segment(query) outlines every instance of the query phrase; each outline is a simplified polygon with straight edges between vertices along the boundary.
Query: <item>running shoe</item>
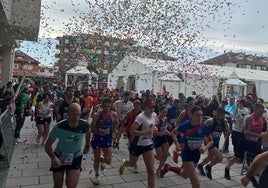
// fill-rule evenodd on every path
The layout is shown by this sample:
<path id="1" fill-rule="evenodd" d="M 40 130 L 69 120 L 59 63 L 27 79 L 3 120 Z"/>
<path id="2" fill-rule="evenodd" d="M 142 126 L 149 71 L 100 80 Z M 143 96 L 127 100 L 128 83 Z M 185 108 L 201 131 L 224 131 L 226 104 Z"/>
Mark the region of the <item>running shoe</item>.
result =
<path id="1" fill-rule="evenodd" d="M 101 156 L 101 158 L 100 162 L 101 160 L 100 164 L 100 168 L 103 172 L 106 168 L 104 161 L 104 157 L 102 156 Z"/>
<path id="2" fill-rule="evenodd" d="M 100 183 L 100 175 L 95 175 L 95 177 L 93 178 L 91 178 L 91 180 L 94 186 L 95 185 L 99 185 Z"/>
<path id="3" fill-rule="evenodd" d="M 210 165 L 206 165 L 205 168 L 205 172 L 206 176 L 210 179 L 212 179 L 211 168 L 211 166 Z"/>
<path id="4" fill-rule="evenodd" d="M 168 168 L 171 166 L 167 163 L 166 163 L 163 168 L 159 170 L 160 177 L 163 178 L 164 176 L 168 171 Z"/>
<path id="5" fill-rule="evenodd" d="M 122 175 L 123 175 L 125 168 L 125 164 L 126 160 L 124 159 L 123 158 L 121 165 L 119 169 L 119 174 Z"/>
<path id="6" fill-rule="evenodd" d="M 133 167 L 130 171 L 133 173 L 138 173 L 137 166 L 136 164 L 135 167 Z"/>
<path id="7" fill-rule="evenodd" d="M 15 142 L 18 143 L 23 143 L 24 141 L 24 139 L 18 138 L 16 138 Z"/>
<path id="8" fill-rule="evenodd" d="M 230 180 L 231 179 L 230 174 L 230 170 L 226 168 L 225 167 L 225 172 L 224 177 L 228 180 Z"/>
<path id="9" fill-rule="evenodd" d="M 203 165 L 199 164 L 198 163 L 197 168 L 198 170 L 201 175 L 206 176 L 205 171 L 204 173 Z"/>

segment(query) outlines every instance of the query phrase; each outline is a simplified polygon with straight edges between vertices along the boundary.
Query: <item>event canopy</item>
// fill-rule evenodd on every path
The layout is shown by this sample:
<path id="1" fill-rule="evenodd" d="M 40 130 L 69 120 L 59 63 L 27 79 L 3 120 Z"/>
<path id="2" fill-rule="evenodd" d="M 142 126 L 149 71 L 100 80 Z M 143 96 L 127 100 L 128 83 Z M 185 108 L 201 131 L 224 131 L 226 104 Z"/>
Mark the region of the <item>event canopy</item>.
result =
<path id="1" fill-rule="evenodd" d="M 226 83 L 228 85 L 242 86 L 246 86 L 247 84 L 239 79 L 237 78 L 234 78 L 226 80 L 225 84 Z"/>
<path id="2" fill-rule="evenodd" d="M 83 78 L 83 82 L 85 81 L 89 82 L 87 81 L 91 82 L 91 78 L 94 77 L 98 79 L 99 75 L 93 72 L 90 72 L 87 68 L 87 66 L 78 65 L 71 69 L 67 71 L 66 72 L 65 80 L 65 84 L 69 84 L 67 83 L 71 80 L 68 80 L 69 76 L 74 76 L 73 80 L 70 81 L 74 83 L 79 80 L 82 81 L 79 79 Z"/>
<path id="3" fill-rule="evenodd" d="M 82 76 L 85 75 L 91 75 L 93 77 L 98 77 L 98 74 L 94 73 L 95 72 L 91 72 L 86 68 L 88 67 L 79 65 L 77 66 L 76 66 L 73 68 L 67 71 L 66 72 L 67 75 L 79 75 L 77 76 L 82 75 Z"/>
<path id="4" fill-rule="evenodd" d="M 182 81 L 176 74 L 172 73 L 167 73 L 164 75 L 159 77 L 160 82 L 161 81 L 165 81 L 176 82 Z"/>

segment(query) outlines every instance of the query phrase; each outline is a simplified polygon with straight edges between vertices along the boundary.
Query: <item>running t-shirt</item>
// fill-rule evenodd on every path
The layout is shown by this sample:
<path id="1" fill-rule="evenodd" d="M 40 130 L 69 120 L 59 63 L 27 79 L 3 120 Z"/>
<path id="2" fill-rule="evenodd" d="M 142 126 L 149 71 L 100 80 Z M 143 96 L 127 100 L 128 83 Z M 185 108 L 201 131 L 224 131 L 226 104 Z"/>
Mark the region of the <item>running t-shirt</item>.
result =
<path id="1" fill-rule="evenodd" d="M 66 119 L 61 121 L 56 125 L 54 126 L 50 133 L 49 138 L 53 140 L 58 140 L 57 145 L 55 149 L 55 153 L 59 154 L 59 155 L 63 153 L 66 154 L 72 154 L 75 156 L 73 157 L 78 157 L 82 155 L 82 149 L 81 149 L 83 138 L 83 134 L 87 132 L 89 129 L 89 124 L 86 120 L 79 119 L 78 126 L 79 127 L 72 128 L 68 125 L 68 121 Z"/>
<path id="2" fill-rule="evenodd" d="M 142 112 L 136 117 L 135 121 L 137 124 L 141 126 L 141 131 L 144 131 L 150 129 L 155 125 L 157 116 L 155 112 L 153 112 L 152 116 L 150 118 L 145 115 L 144 112 Z M 137 145 L 143 146 L 147 146 L 153 144 L 153 139 L 152 141 L 153 135 L 140 135 L 138 140 Z"/>
<path id="3" fill-rule="evenodd" d="M 184 137 L 183 135 L 194 128 L 195 127 L 191 125 L 191 121 L 189 120 L 186 121 L 180 124 L 177 129 L 178 129 L 179 135 L 177 138 L 180 143 L 184 145 L 184 149 L 188 149 L 193 150 L 197 149 L 202 146 L 204 140 L 204 136 L 208 136 L 210 134 L 210 130 L 208 126 L 209 125 L 204 124 L 195 131 L 195 132 L 188 136 Z M 180 134 L 181 133 L 183 134 Z"/>

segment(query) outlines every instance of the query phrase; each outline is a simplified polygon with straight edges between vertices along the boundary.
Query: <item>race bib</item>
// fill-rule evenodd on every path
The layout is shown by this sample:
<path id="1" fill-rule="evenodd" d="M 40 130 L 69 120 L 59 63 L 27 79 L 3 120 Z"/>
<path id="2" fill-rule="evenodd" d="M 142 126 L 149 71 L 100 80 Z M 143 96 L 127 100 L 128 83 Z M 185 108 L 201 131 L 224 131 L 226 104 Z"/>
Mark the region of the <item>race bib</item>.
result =
<path id="1" fill-rule="evenodd" d="M 177 119 L 170 119 L 170 124 L 175 124 L 176 120 Z"/>
<path id="2" fill-rule="evenodd" d="M 71 165 L 73 161 L 74 158 L 74 154 L 70 153 L 63 153 L 59 156 L 61 157 L 59 158 L 63 166 L 64 165 Z"/>
<path id="3" fill-rule="evenodd" d="M 221 137 L 222 132 L 216 132 L 214 131 L 212 135 L 214 137 L 212 138 L 217 138 Z"/>
<path id="4" fill-rule="evenodd" d="M 98 129 L 104 131 L 107 136 L 110 132 L 110 128 L 102 129 L 104 128 L 100 128 Z"/>
<path id="5" fill-rule="evenodd" d="M 194 140 L 189 140 L 188 143 L 188 147 L 190 150 L 194 150 L 202 146 L 203 142 L 203 140 L 198 140 L 192 141 Z"/>

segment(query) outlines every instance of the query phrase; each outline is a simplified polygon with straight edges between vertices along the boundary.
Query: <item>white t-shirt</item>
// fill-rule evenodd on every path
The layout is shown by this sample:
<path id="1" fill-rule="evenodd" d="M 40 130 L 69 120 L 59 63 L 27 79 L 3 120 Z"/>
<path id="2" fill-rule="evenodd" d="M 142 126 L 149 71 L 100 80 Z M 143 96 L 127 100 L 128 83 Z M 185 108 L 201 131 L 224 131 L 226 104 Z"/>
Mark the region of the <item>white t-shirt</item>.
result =
<path id="1" fill-rule="evenodd" d="M 145 115 L 144 112 L 142 112 L 136 117 L 135 122 L 140 125 L 142 126 L 142 131 L 148 130 L 149 129 L 153 127 L 151 126 L 154 126 L 156 122 L 157 116 L 155 112 L 153 112 L 152 116 L 150 118 Z M 140 135 L 138 140 L 137 145 L 143 146 L 147 146 L 153 144 L 153 139 L 152 141 L 153 135 Z"/>
<path id="2" fill-rule="evenodd" d="M 132 109 L 133 107 L 133 103 L 131 101 L 127 101 L 127 103 L 124 102 L 124 100 L 117 100 L 113 105 L 114 108 L 117 114 L 119 119 L 122 121 L 126 115 L 128 111 Z"/>

